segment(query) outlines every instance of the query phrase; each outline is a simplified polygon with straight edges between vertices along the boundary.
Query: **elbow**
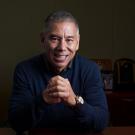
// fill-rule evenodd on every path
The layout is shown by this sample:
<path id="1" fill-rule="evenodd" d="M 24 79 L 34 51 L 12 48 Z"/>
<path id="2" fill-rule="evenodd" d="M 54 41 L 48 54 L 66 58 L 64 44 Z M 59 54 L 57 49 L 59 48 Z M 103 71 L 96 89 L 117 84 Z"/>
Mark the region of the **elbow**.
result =
<path id="1" fill-rule="evenodd" d="M 12 113 L 9 113 L 8 117 L 8 121 L 9 125 L 12 129 L 18 133 L 22 133 L 28 129 L 29 127 L 28 126 L 28 122 L 25 121 L 25 118 L 18 116 Z"/>
<path id="2" fill-rule="evenodd" d="M 108 125 L 109 121 L 109 117 L 108 112 L 104 113 L 102 115 L 100 114 L 99 118 L 97 115 L 97 119 L 96 117 L 94 121 L 93 127 L 96 132 L 100 132 L 104 130 Z"/>
<path id="3" fill-rule="evenodd" d="M 85 122 L 85 123 L 82 124 L 83 128 L 84 130 L 85 128 L 85 131 L 100 132 L 101 132 L 108 126 L 109 120 L 109 116 L 107 112 L 103 112 L 105 113 L 98 113 L 98 116 L 97 114 L 91 117 L 94 117 L 91 119 L 90 117 L 89 119 L 87 118 Z"/>

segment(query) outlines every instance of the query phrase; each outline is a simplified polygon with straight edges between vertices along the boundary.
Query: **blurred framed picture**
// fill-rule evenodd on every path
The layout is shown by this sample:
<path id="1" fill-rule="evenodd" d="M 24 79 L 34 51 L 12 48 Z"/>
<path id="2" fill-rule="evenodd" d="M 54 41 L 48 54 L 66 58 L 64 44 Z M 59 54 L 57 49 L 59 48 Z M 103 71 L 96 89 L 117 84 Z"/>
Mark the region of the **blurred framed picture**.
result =
<path id="1" fill-rule="evenodd" d="M 112 71 L 112 60 L 110 59 L 91 59 L 93 60 L 98 64 L 101 71 Z"/>
<path id="2" fill-rule="evenodd" d="M 101 72 L 104 86 L 105 91 L 106 90 L 112 90 L 113 88 L 113 73 L 110 71 L 106 72 L 102 72 L 102 74 Z"/>
<path id="3" fill-rule="evenodd" d="M 91 59 L 93 60 L 97 63 L 101 72 L 102 77 L 104 86 L 105 91 L 106 90 L 112 90 L 113 88 L 113 79 L 112 64 L 113 64 L 111 59 Z"/>

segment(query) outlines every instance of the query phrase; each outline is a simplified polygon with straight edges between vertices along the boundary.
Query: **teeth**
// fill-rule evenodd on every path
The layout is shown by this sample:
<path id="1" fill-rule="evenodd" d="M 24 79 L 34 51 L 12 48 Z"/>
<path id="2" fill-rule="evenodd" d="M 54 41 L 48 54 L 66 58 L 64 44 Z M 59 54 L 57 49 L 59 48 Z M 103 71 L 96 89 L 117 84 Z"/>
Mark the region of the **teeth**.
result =
<path id="1" fill-rule="evenodd" d="M 66 58 L 66 56 L 64 55 L 59 55 L 55 56 L 56 60 L 60 61 L 64 61 Z"/>

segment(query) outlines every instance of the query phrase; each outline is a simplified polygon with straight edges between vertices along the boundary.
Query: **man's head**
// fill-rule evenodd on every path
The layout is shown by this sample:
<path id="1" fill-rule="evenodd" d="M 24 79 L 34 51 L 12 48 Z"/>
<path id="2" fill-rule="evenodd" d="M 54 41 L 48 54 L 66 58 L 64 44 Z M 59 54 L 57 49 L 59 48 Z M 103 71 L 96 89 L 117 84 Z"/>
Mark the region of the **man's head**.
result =
<path id="1" fill-rule="evenodd" d="M 41 35 L 41 41 L 45 49 L 45 53 L 48 59 L 48 60 L 55 69 L 59 72 L 66 68 L 69 63 L 73 58 L 75 56 L 76 52 L 79 48 L 79 40 L 80 40 L 78 23 L 77 22 L 75 18 L 69 13 L 65 11 L 59 11 L 51 14 L 46 18 L 45 23 L 45 29 L 43 33 Z"/>

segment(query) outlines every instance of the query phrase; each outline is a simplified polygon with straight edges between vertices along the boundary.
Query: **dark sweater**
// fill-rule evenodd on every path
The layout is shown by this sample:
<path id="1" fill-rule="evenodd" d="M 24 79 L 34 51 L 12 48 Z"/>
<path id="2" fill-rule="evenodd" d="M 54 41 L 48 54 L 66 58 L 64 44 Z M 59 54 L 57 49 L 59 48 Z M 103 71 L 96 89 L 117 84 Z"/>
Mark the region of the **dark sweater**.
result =
<path id="1" fill-rule="evenodd" d="M 34 128 L 49 128 L 72 129 L 80 129 L 85 130 L 100 131 L 106 127 L 108 119 L 108 110 L 101 77 L 97 64 L 77 54 L 73 60 L 71 66 L 59 74 L 54 73 L 46 66 L 42 55 L 36 56 L 28 60 L 23 61 L 17 65 L 14 74 L 13 87 L 13 91 L 11 97 L 9 111 L 9 121 L 12 128 L 19 132 L 20 132 Z M 62 103 L 54 104 L 55 105 L 50 105 L 44 102 L 41 95 L 42 91 L 46 89 L 48 82 L 50 78 L 57 75 L 59 75 L 69 80 L 73 89 L 75 94 L 82 96 L 85 102 L 84 104 L 78 107 L 72 108 Z"/>

